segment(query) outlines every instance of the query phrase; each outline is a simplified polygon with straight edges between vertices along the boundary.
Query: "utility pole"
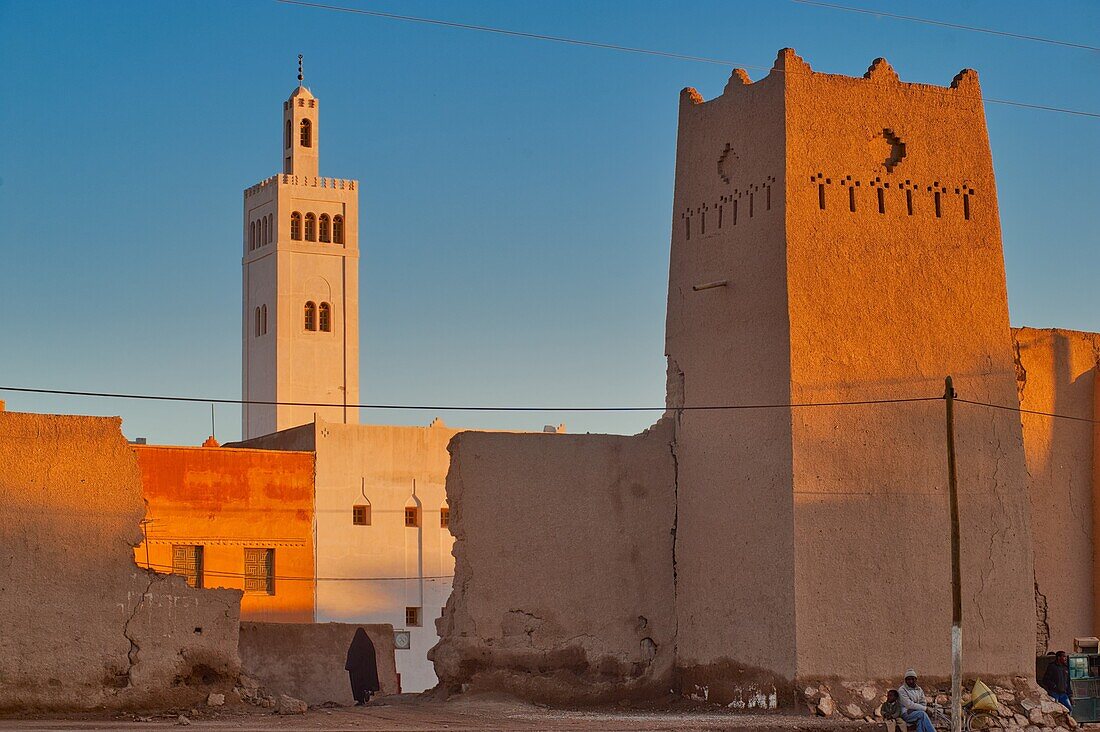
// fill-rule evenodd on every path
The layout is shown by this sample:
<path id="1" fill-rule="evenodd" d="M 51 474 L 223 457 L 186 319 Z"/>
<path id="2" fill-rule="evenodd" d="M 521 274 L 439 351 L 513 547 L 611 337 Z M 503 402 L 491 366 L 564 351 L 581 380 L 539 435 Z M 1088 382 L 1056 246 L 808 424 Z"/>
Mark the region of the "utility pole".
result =
<path id="1" fill-rule="evenodd" d="M 962 616 L 960 550 L 960 535 L 954 427 L 954 401 L 956 394 L 953 388 L 952 377 L 947 375 L 945 382 L 946 427 L 948 458 L 948 490 L 950 511 L 952 589 L 952 626 L 951 635 L 952 657 L 952 732 L 962 732 L 962 692 L 961 685 L 962 663 Z"/>

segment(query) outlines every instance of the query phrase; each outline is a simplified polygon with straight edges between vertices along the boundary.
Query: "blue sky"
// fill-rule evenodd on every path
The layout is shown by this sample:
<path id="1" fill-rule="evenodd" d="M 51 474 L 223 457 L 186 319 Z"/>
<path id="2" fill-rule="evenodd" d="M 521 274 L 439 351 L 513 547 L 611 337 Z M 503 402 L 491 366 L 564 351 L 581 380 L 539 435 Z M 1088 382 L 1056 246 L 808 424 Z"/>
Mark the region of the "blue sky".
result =
<path id="1" fill-rule="evenodd" d="M 0 385 L 239 398 L 240 391 L 240 190 L 279 170 L 281 103 L 296 83 L 296 55 L 305 54 L 307 83 L 322 101 L 321 174 L 361 180 L 361 399 L 375 403 L 526 405 L 660 405 L 664 394 L 663 332 L 678 91 L 689 84 L 709 98 L 721 92 L 730 68 L 291 7 L 268 0 L 230 2 L 0 2 L 5 83 L 0 150 L 0 291 L 6 317 L 0 320 Z M 818 70 L 859 76 L 876 56 L 886 56 L 905 80 L 947 84 L 961 67 L 978 68 L 986 96 L 1100 112 L 1100 53 L 820 9 L 782 0 L 668 2 L 372 2 L 332 0 L 339 4 L 768 65 L 779 48 L 791 45 Z M 1013 324 L 1100 331 L 1099 120 L 989 105 L 987 113 L 998 183 Z M 1092 44 L 1100 37 L 1100 2 L 850 2 L 865 7 Z M 124 432 L 159 442 L 197 444 L 209 433 L 209 406 L 6 394 L 9 409 L 124 416 Z M 565 421 L 570 431 L 634 432 L 650 424 L 654 414 L 442 414 L 450 425 L 532 428 Z M 363 421 L 427 425 L 434 412 L 367 412 Z M 217 409 L 219 439 L 239 436 L 239 409 Z"/>

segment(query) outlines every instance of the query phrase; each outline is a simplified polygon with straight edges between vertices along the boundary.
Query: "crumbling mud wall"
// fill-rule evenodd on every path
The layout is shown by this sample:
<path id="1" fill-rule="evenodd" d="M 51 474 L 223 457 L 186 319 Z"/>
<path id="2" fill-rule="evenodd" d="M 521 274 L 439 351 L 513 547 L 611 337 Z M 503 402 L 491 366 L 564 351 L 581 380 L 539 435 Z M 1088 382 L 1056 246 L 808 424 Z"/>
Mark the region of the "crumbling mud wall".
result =
<path id="1" fill-rule="evenodd" d="M 1096 635 L 1097 625 L 1095 562 L 1095 478 L 1094 441 L 1098 432 L 1096 425 L 1085 421 L 1053 418 L 1038 414 L 1021 413 L 1025 452 L 1027 462 L 1034 550 L 1037 654 L 1058 649 L 1072 651 L 1073 638 Z M 1087 420 L 1096 419 L 1097 368 L 1100 363 L 1100 334 L 1054 329 L 1015 329 L 1016 373 L 1021 407 L 1032 411 L 1056 413 Z"/>
<path id="2" fill-rule="evenodd" d="M 581 703 L 668 692 L 675 652 L 674 563 L 675 463 L 671 448 L 671 424 L 665 419 L 639 436 L 462 433 L 453 438 L 447 487 L 456 562 L 454 590 L 438 626 L 442 640 L 429 653 L 445 691 L 499 689 L 538 701 Z"/>
<path id="3" fill-rule="evenodd" d="M 289 623 L 243 622 L 240 629 L 240 651 L 242 672 L 261 684 L 269 693 L 290 695 L 314 706 L 330 702 L 346 705 L 354 704 L 348 673 L 345 669 L 348 648 L 357 629 L 362 626 L 375 646 L 381 695 L 399 693 L 399 687 L 396 669 L 393 626 L 387 624 Z"/>
<path id="4" fill-rule="evenodd" d="M 196 702 L 214 686 L 235 678 L 240 669 L 237 650 L 240 592 L 235 590 L 193 590 L 182 579 L 137 568 L 132 548 L 142 540 L 140 524 L 145 512 L 135 456 L 120 431 L 120 419 L 1 412 L 0 417 L 0 710 L 55 710 L 98 707 L 159 707 Z"/>

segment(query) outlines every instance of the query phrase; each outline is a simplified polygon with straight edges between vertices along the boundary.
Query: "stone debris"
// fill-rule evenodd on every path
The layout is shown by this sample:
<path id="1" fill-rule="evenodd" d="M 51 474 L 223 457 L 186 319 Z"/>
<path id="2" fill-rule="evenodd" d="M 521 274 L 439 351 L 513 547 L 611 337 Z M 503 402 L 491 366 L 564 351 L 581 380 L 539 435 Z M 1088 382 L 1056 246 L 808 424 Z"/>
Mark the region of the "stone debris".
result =
<path id="1" fill-rule="evenodd" d="M 1024 677 L 1014 679 L 1014 689 L 997 686 L 990 686 L 997 699 L 997 709 L 990 712 L 997 720 L 994 727 L 1007 732 L 1073 732 L 1079 725 L 1062 705 L 1055 701 L 1032 680 Z M 802 685 L 803 699 L 811 713 L 824 717 L 834 717 L 839 710 L 843 718 L 869 721 L 881 720 L 881 704 L 886 700 L 886 692 L 890 687 L 866 683 L 844 682 L 839 684 L 832 683 L 806 684 Z M 926 696 L 947 708 L 950 704 L 949 688 L 925 685 Z M 970 693 L 963 693 L 964 703 L 969 701 Z"/>
<path id="2" fill-rule="evenodd" d="M 211 692 L 208 697 L 206 702 L 208 706 L 223 706 L 225 703 L 225 695 L 220 693 Z"/>
<path id="3" fill-rule="evenodd" d="M 186 715 L 180 714 L 177 719 L 177 725 L 186 726 L 190 725 L 191 723 L 190 719 Z"/>
<path id="4" fill-rule="evenodd" d="M 278 698 L 276 705 L 276 713 L 282 715 L 288 715 L 305 714 L 308 709 L 307 703 L 302 700 L 289 696 L 285 694 L 281 694 Z"/>

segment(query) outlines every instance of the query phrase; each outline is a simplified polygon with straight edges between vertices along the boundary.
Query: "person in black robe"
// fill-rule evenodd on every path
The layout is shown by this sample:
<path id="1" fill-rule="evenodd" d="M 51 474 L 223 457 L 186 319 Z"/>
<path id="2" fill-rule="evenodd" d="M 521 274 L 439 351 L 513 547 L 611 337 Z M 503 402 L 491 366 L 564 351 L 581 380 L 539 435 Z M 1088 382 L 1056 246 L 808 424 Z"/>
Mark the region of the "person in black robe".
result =
<path id="1" fill-rule="evenodd" d="M 371 695 L 379 691 L 380 687 L 377 669 L 376 650 L 374 645 L 363 628 L 357 628 L 348 650 L 345 668 L 349 673 L 353 696 L 357 706 L 365 705 L 370 699 Z"/>

